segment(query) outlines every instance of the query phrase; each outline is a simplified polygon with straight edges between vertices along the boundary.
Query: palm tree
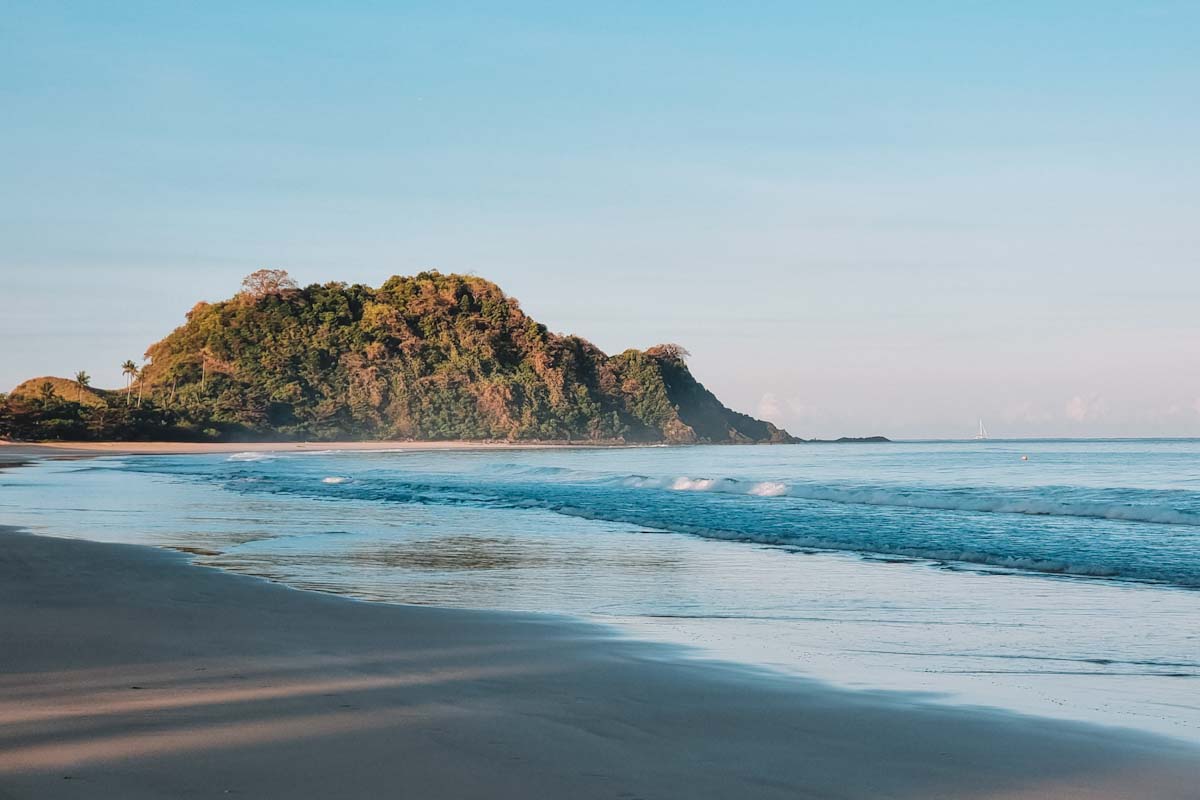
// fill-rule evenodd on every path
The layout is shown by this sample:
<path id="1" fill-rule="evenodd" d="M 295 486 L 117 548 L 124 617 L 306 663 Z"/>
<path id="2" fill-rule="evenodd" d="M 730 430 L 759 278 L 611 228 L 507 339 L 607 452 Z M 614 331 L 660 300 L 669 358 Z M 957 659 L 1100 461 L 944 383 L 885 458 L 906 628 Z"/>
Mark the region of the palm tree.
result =
<path id="1" fill-rule="evenodd" d="M 135 363 L 131 360 L 126 360 L 122 365 L 122 374 L 127 378 L 127 393 L 126 391 L 127 407 L 131 402 L 131 392 L 132 380 L 138 373 L 138 369 Z"/>
<path id="2" fill-rule="evenodd" d="M 204 392 L 206 386 L 207 368 L 207 364 L 211 357 L 211 352 L 207 346 L 206 346 L 200 350 L 200 358 L 202 367 L 201 392 Z"/>
<path id="3" fill-rule="evenodd" d="M 139 385 L 139 389 L 137 407 L 140 408 L 142 404 L 145 374 L 145 366 L 138 370 L 136 378 Z"/>
<path id="4" fill-rule="evenodd" d="M 86 372 L 82 370 L 76 373 L 75 380 L 78 386 L 78 400 L 81 405 L 83 402 L 83 396 L 84 390 L 90 383 L 91 378 Z"/>

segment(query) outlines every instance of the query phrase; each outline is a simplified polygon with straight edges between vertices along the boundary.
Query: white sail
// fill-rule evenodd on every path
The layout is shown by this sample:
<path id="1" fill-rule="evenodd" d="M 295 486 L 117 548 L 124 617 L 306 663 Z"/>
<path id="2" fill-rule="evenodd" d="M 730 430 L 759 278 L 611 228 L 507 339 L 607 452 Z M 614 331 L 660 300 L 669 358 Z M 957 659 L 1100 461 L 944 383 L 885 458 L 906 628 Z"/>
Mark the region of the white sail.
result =
<path id="1" fill-rule="evenodd" d="M 981 418 L 980 417 L 978 432 L 974 438 L 977 440 L 984 440 L 988 439 L 987 431 Z"/>

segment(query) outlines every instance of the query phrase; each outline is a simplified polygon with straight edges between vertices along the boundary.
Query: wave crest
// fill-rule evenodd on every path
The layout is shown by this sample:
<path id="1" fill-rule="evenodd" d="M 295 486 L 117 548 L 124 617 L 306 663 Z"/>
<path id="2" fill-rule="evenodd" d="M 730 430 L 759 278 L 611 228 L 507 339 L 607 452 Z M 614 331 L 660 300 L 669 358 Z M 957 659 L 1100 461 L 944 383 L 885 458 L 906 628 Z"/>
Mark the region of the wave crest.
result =
<path id="1" fill-rule="evenodd" d="M 258 462 L 275 460 L 277 456 L 272 453 L 253 451 L 248 451 L 231 454 L 226 461 L 235 462 Z"/>
<path id="2" fill-rule="evenodd" d="M 1200 512 L 1168 505 L 1189 500 L 1186 493 L 1070 487 L 1040 487 L 1035 490 L 934 487 L 856 486 L 685 476 L 668 478 L 600 473 L 576 469 L 515 467 L 510 469 L 454 473 L 369 473 L 352 476 L 312 474 L 248 484 L 225 474 L 226 485 L 234 490 L 311 495 L 331 499 L 440 506 L 471 506 L 494 509 L 539 509 L 566 516 L 633 525 L 639 528 L 784 547 L 894 556 L 1054 574 L 1155 582 L 1200 588 L 1200 572 L 1193 557 L 1200 532 Z M 1185 527 L 1165 530 L 1144 524 L 1085 523 L 1086 519 Z M 947 515 L 917 514 L 909 509 L 945 511 Z"/>
<path id="3" fill-rule="evenodd" d="M 730 478 L 695 478 L 684 476 L 668 479 L 628 476 L 620 482 L 631 488 L 725 493 L 767 497 L 788 497 L 819 502 L 945 511 L 1075 517 L 1171 525 L 1200 526 L 1200 514 L 1168 507 L 1127 503 L 1069 501 L 1040 498 L 955 494 L 924 491 L 918 493 L 897 488 L 869 487 L 847 488 L 798 484 L 793 485 L 772 481 L 752 481 Z"/>

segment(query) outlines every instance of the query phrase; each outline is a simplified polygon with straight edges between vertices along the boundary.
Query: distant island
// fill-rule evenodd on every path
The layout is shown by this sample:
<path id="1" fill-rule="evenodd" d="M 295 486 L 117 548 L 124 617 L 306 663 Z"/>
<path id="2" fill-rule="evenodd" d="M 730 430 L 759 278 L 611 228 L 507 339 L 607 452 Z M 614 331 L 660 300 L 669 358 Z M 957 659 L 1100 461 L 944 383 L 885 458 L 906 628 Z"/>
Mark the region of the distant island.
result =
<path id="1" fill-rule="evenodd" d="M 146 350 L 144 367 L 127 360 L 122 366 L 128 385 L 113 391 L 92 388 L 86 371 L 71 378 L 43 377 L 25 381 L 0 401 L 0 437 L 28 440 L 322 441 L 376 439 L 545 441 L 589 443 L 795 443 L 801 441 L 771 423 L 730 410 L 690 374 L 682 347 L 669 344 L 609 356 L 582 338 L 555 334 L 529 316 L 495 284 L 477 276 L 426 272 L 410 277 L 393 277 L 378 288 L 334 282 L 300 287 L 283 270 L 260 270 L 245 279 L 241 292 L 225 302 L 196 304 L 183 325 Z"/>

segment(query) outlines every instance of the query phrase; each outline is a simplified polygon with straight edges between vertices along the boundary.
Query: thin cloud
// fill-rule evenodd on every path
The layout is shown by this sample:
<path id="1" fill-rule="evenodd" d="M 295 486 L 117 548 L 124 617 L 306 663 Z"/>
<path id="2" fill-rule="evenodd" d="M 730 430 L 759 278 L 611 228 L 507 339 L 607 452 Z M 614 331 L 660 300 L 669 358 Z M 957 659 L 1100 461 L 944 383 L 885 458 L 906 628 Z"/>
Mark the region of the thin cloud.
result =
<path id="1" fill-rule="evenodd" d="M 1097 395 L 1091 395 L 1087 397 L 1076 395 L 1067 402 L 1065 409 L 1066 416 L 1071 420 L 1079 423 L 1096 421 L 1102 419 L 1108 415 L 1108 405 L 1105 399 Z"/>

